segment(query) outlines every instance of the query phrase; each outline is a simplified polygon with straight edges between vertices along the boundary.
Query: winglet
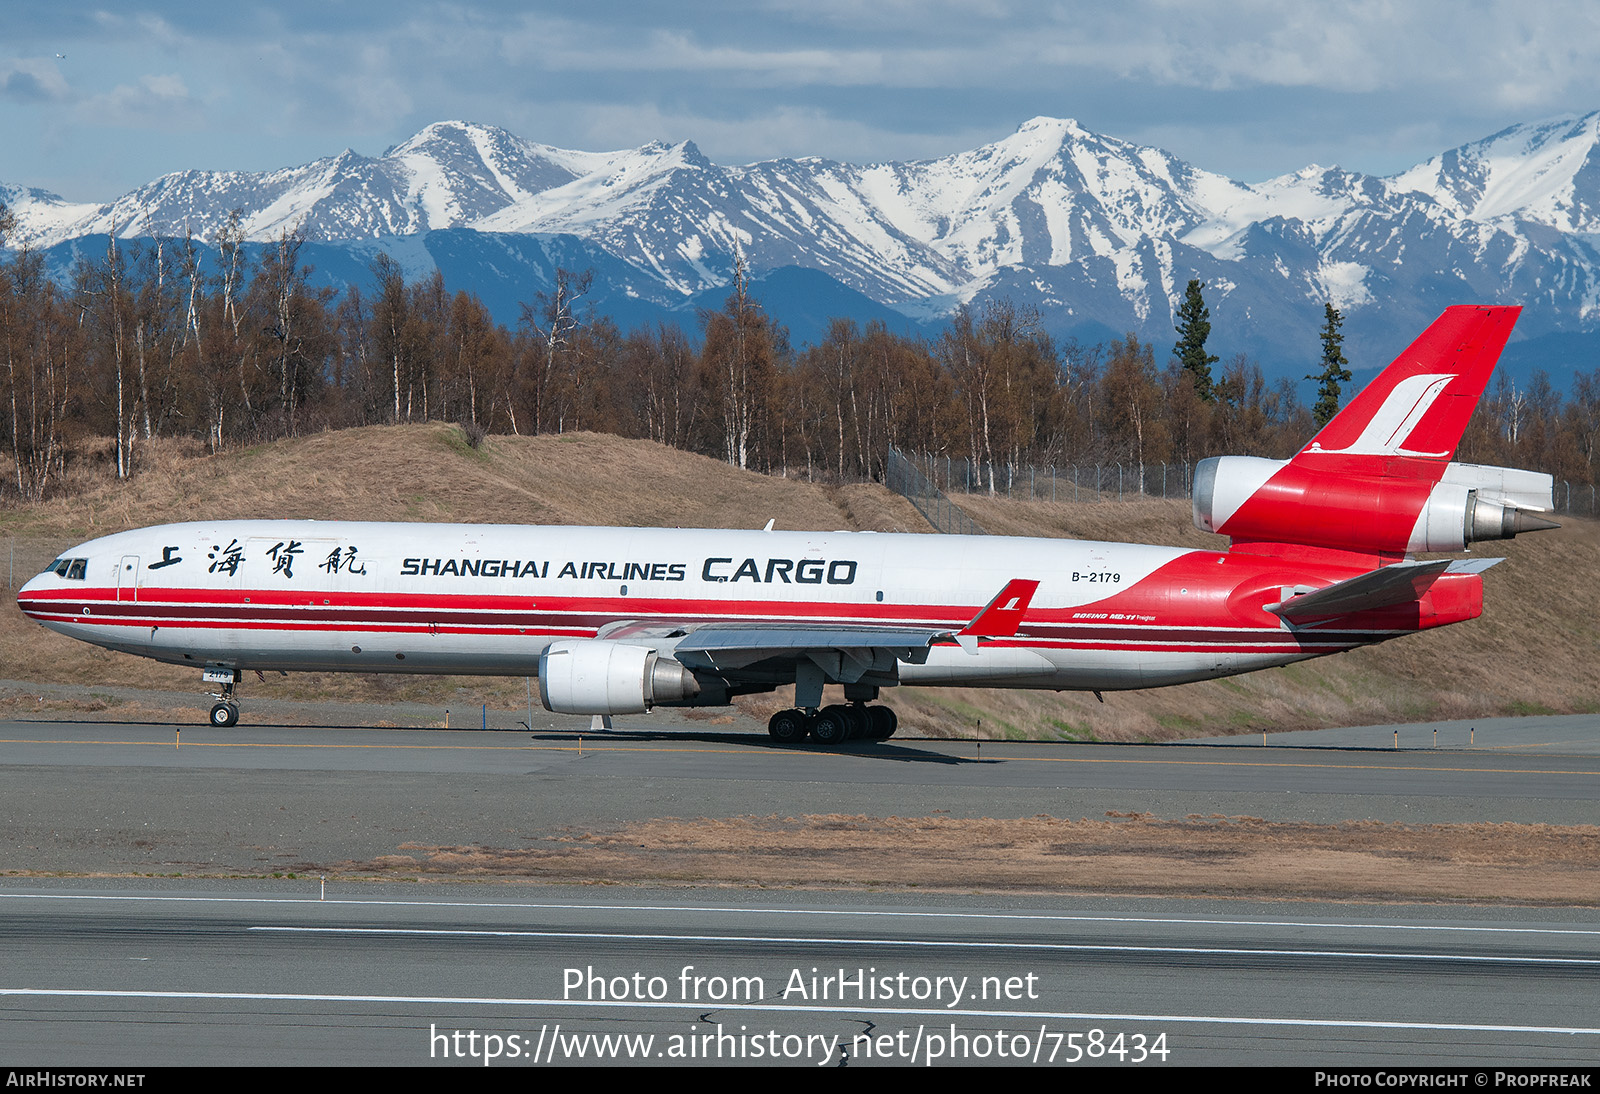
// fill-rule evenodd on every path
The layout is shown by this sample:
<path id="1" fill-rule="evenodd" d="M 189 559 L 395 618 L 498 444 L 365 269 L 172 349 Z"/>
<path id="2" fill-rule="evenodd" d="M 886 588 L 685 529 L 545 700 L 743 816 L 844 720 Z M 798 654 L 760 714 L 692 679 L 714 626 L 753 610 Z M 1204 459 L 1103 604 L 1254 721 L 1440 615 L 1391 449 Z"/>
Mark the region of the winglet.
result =
<path id="1" fill-rule="evenodd" d="M 1040 583 L 1038 580 L 1012 579 L 971 622 L 956 635 L 957 642 L 970 653 L 976 653 L 976 641 L 978 637 L 1014 637 Z"/>

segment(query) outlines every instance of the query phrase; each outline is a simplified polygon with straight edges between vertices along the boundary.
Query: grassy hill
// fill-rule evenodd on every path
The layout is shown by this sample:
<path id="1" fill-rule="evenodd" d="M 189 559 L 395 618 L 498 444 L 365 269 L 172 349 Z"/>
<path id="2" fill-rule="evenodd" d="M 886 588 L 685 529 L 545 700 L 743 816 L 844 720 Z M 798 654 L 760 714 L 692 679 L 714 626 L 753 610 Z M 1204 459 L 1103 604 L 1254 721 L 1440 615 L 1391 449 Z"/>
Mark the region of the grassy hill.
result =
<path id="1" fill-rule="evenodd" d="M 644 442 L 591 434 L 489 439 L 473 450 L 454 425 L 376 427 L 320 434 L 212 457 L 157 450 L 131 482 L 89 484 L 68 498 L 0 510 L 0 550 L 16 557 L 17 584 L 68 546 L 94 536 L 173 520 L 258 517 L 759 528 L 774 517 L 783 528 L 924 531 L 928 526 L 907 502 L 875 484 L 829 486 L 739 471 L 717 461 Z M 1161 739 L 1218 733 L 1600 709 L 1600 524 L 1571 519 L 1563 529 L 1479 549 L 1508 560 L 1485 575 L 1485 616 L 1476 621 L 1347 654 L 1231 679 L 1137 693 L 1108 693 L 1103 705 L 1091 695 L 949 689 L 898 689 L 885 695 L 910 730 L 957 736 L 1063 736 L 1080 739 Z M 1187 503 L 1149 499 L 1080 505 L 962 496 L 959 501 L 990 532 L 1220 548 L 1224 541 L 1192 528 Z M 0 614 L 0 679 L 121 685 L 201 692 L 198 673 L 85 646 L 26 621 L 9 595 Z M 244 684 L 243 697 L 413 699 L 520 709 L 525 697 L 522 680 L 308 674 Z M 758 719 L 791 699 L 779 695 L 740 704 Z"/>

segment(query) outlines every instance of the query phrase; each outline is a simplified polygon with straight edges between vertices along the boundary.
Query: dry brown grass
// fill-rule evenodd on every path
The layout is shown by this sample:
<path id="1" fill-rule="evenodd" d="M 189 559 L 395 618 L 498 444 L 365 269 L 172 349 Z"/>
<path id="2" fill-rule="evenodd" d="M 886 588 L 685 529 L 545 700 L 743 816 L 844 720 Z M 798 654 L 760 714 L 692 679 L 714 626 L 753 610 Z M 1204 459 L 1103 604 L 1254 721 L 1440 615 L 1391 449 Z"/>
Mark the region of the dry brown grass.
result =
<path id="1" fill-rule="evenodd" d="M 0 550 L 15 547 L 21 577 L 89 536 L 195 516 L 759 527 L 772 517 L 783 528 L 918 531 L 928 527 L 907 501 L 874 484 L 829 486 L 738 471 L 721 462 L 652 444 L 593 434 L 490 439 L 474 451 L 456 426 L 435 424 L 328 432 L 211 457 L 183 445 L 154 446 L 143 455 L 139 475 L 123 485 L 100 481 L 67 498 L 0 510 Z M 1128 740 L 1537 712 L 1561 713 L 1600 710 L 1600 524 L 1572 518 L 1563 529 L 1481 547 L 1479 553 L 1508 559 L 1485 576 L 1485 618 L 1344 655 L 1226 680 L 1137 693 L 1108 693 L 1104 705 L 1088 694 L 909 688 L 885 694 L 908 732 L 940 735 Z M 956 500 L 991 532 L 1217 548 L 1224 542 L 1192 527 L 1187 502 L 1145 499 L 1079 505 L 960 495 Z M 84 646 L 28 623 L 9 596 L 0 612 L 0 679 L 101 683 L 199 692 L 194 672 Z M 483 702 L 520 709 L 525 697 L 521 680 L 309 674 L 246 684 L 248 694 L 282 698 Z M 741 708 L 761 720 L 790 699 L 782 694 L 741 700 Z"/>
<path id="2" fill-rule="evenodd" d="M 930 531 L 930 525 L 908 500 L 876 484 L 847 484 L 829 489 L 828 494 L 846 519 L 845 528 L 886 532 L 925 533 Z"/>
<path id="3" fill-rule="evenodd" d="M 519 848 L 400 846 L 402 854 L 325 866 L 342 873 L 455 878 L 484 877 L 583 882 L 845 888 L 1339 900 L 1387 900 L 1600 906 L 1600 827 L 1513 824 L 1404 825 L 1364 822 L 1324 825 L 1217 816 L 1171 820 L 1107 814 L 1114 819 L 1072 821 L 1043 815 L 1016 820 L 927 817 L 805 816 L 643 821 L 608 831 L 550 834 Z"/>
<path id="4" fill-rule="evenodd" d="M 531 437 L 490 437 L 475 451 L 456 425 L 430 424 L 331 431 L 213 456 L 187 457 L 163 450 L 146 461 L 140 473 L 123 484 L 103 480 L 69 497 L 0 510 L 0 535 L 53 536 L 71 540 L 200 515 L 213 519 L 286 518 L 760 528 L 771 517 L 788 529 L 841 528 L 841 511 L 824 486 L 734 470 L 722 462 L 647 442 L 586 433 Z"/>
<path id="5" fill-rule="evenodd" d="M 951 498 L 991 535 L 1042 536 L 1089 540 L 1104 540 L 1214 550 L 1226 549 L 1226 538 L 1197 530 L 1192 521 L 1190 503 L 1186 500 L 1133 497 L 1123 501 L 1110 500 L 1077 504 L 1069 501 L 1032 501 L 973 494 L 955 494 Z"/>

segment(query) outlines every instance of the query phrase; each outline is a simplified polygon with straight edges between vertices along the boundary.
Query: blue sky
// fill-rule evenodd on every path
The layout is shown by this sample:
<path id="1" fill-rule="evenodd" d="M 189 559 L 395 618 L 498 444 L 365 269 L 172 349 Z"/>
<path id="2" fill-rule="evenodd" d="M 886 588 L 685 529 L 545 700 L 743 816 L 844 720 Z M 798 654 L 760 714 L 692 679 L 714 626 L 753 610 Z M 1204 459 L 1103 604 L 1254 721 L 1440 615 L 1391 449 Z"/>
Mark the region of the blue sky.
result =
<path id="1" fill-rule="evenodd" d="M 299 164 L 344 149 L 376 155 L 434 120 L 462 119 L 500 125 L 534 141 L 591 151 L 690 138 L 717 163 L 813 155 L 859 162 L 937 156 L 995 140 L 1036 114 L 1074 117 L 1091 130 L 1167 149 L 1201 167 L 1252 182 L 1317 162 L 1385 175 L 1516 122 L 1600 108 L 1600 5 L 1590 0 L 1543 0 L 1539 3 L 1282 0 L 1127 0 L 1121 3 L 1014 3 L 1009 0 L 678 0 L 672 3 L 362 2 L 355 0 L 122 3 L 100 7 L 8 0 L 0 62 L 0 182 L 46 188 L 73 200 L 107 200 L 161 174 L 189 168 L 262 170 Z"/>

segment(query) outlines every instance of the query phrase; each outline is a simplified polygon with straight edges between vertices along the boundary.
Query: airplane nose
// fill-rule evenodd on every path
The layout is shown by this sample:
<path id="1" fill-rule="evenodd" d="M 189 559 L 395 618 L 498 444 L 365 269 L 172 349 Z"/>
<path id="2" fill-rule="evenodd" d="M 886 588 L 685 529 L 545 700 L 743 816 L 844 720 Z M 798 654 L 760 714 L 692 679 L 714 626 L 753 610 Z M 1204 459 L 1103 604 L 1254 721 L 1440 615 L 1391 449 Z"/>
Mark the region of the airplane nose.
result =
<path id="1" fill-rule="evenodd" d="M 31 577 L 17 590 L 16 597 L 20 608 L 27 614 L 32 615 L 31 609 L 37 610 L 44 602 L 40 596 L 56 586 L 59 579 L 52 571 L 46 570 Z"/>
<path id="2" fill-rule="evenodd" d="M 44 575 L 37 575 L 23 584 L 16 594 L 19 609 L 31 617 L 33 613 L 30 609 L 33 605 L 33 594 L 38 592 L 44 585 Z"/>

